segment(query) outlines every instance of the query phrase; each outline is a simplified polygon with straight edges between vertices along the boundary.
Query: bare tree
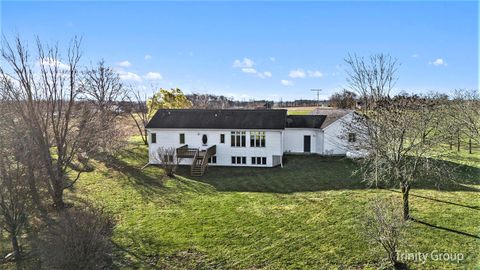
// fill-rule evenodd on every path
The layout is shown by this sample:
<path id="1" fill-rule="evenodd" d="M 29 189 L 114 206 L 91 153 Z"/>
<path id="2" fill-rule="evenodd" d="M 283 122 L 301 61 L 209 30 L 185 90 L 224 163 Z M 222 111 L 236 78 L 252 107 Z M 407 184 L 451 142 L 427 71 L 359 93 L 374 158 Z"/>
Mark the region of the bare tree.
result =
<path id="1" fill-rule="evenodd" d="M 19 260 L 20 254 L 20 248 L 18 238 L 25 224 L 27 217 L 27 199 L 28 189 L 27 180 L 28 176 L 26 167 L 21 163 L 19 158 L 23 156 L 21 149 L 17 147 L 17 141 L 15 140 L 7 122 L 10 121 L 8 112 L 0 119 L 0 125 L 3 129 L 0 129 L 0 225 L 9 235 L 11 241 L 14 257 Z M 1 106 L 0 111 L 3 111 L 4 107 L 9 107 L 4 101 L 0 99 Z"/>
<path id="2" fill-rule="evenodd" d="M 395 268 L 400 268 L 404 265 L 397 260 L 397 255 L 398 249 L 404 237 L 404 230 L 407 225 L 407 221 L 404 220 L 402 216 L 402 209 L 399 205 L 399 201 L 392 197 L 388 197 L 390 198 L 376 199 L 368 204 L 368 208 L 363 223 L 363 229 L 362 231 L 367 240 L 371 242 L 380 244 L 387 253 L 390 262 Z"/>
<path id="3" fill-rule="evenodd" d="M 207 109 L 211 107 L 210 100 L 211 102 L 211 96 L 207 94 L 195 93 L 190 94 L 192 95 L 188 95 L 188 99 L 192 102 L 192 106 L 193 108 L 202 109 Z"/>
<path id="4" fill-rule="evenodd" d="M 345 61 L 350 68 L 347 72 L 347 81 L 351 90 L 357 93 L 363 101 L 363 108 L 367 110 L 371 108 L 377 101 L 389 95 L 397 80 L 396 73 L 399 66 L 397 59 L 385 54 L 375 54 L 370 56 L 368 60 L 365 59 L 354 54 L 355 55 L 348 55 Z"/>
<path id="5" fill-rule="evenodd" d="M 352 92 L 345 89 L 341 92 L 335 93 L 331 95 L 330 100 L 330 106 L 342 109 L 355 109 L 355 108 L 357 104 L 357 95 L 353 92 Z"/>
<path id="6" fill-rule="evenodd" d="M 112 246 L 110 239 L 114 226 L 114 222 L 113 218 L 100 209 L 94 209 L 89 207 L 84 209 L 72 208 L 66 209 L 59 213 L 57 222 L 53 225 L 48 227 L 42 238 L 40 245 L 40 250 L 41 256 L 46 266 L 50 269 L 110 269 L 111 260 Z"/>
<path id="7" fill-rule="evenodd" d="M 466 136 L 469 141 L 469 153 L 472 153 L 472 141 L 480 145 L 480 92 L 477 90 L 459 90 L 455 92 L 453 101 L 451 102 L 450 115 L 453 120 L 452 122 L 455 126 L 454 130 L 457 130 L 457 149 L 459 150 L 460 146 L 459 145 L 462 135 Z"/>
<path id="8" fill-rule="evenodd" d="M 351 123 L 346 126 L 346 133 L 355 133 L 357 138 L 354 146 L 368 152 L 367 156 L 359 161 L 361 166 L 359 171 L 363 176 L 364 180 L 373 185 L 380 183 L 398 185 L 401 190 L 403 199 L 404 219 L 410 219 L 409 209 L 409 193 L 412 186 L 412 182 L 425 177 L 435 178 L 448 175 L 449 169 L 437 160 L 441 155 L 434 150 L 444 142 L 444 135 L 442 131 L 444 117 L 443 112 L 446 105 L 434 98 L 419 99 L 401 96 L 393 99 L 379 100 L 375 109 L 363 114 L 356 114 Z"/>
<path id="9" fill-rule="evenodd" d="M 160 167 L 164 169 L 166 175 L 170 177 L 173 177 L 176 170 L 181 161 L 181 158 L 178 158 L 176 154 L 176 148 L 172 147 L 167 148 L 161 147 L 156 150 L 158 151 L 153 153 L 153 158 L 157 161 L 160 166 Z"/>
<path id="10" fill-rule="evenodd" d="M 0 77 L 4 80 L 11 77 L 16 83 L 4 83 L 3 95 L 12 105 L 20 120 L 24 123 L 26 131 L 32 139 L 33 145 L 37 154 L 36 158 L 44 169 L 46 174 L 45 178 L 47 189 L 53 201 L 54 207 L 64 208 L 63 191 L 73 185 L 79 178 L 81 171 L 77 169 L 84 165 L 87 156 L 86 154 L 94 142 L 91 138 L 94 131 L 89 124 L 94 118 L 92 111 L 86 106 L 78 103 L 80 91 L 79 82 L 80 40 L 75 37 L 67 51 L 67 57 L 64 62 L 60 55 L 58 45 L 44 47 L 38 38 L 37 41 L 38 57 L 35 65 L 30 62 L 30 56 L 28 50 L 17 36 L 13 45 L 5 40 L 1 50 L 1 55 L 7 66 L 0 68 Z M 69 179 L 69 173 L 76 170 L 76 177 Z M 10 75 L 7 70 L 11 70 Z"/>
<path id="11" fill-rule="evenodd" d="M 11 159 L 12 157 L 3 151 L 1 151 L 0 156 L 0 223 L 4 230 L 9 233 L 14 254 L 17 260 L 20 256 L 20 248 L 18 238 L 26 222 L 27 216 L 27 203 L 25 179 L 26 174 L 25 169 L 20 162 Z"/>
<path id="12" fill-rule="evenodd" d="M 95 110 L 95 120 L 89 125 L 95 125 L 96 129 L 95 136 L 95 145 L 97 152 L 104 153 L 108 153 L 119 149 L 125 136 L 122 136 L 123 133 L 117 122 L 120 113 L 118 104 L 126 99 L 126 89 L 122 83 L 118 74 L 110 67 L 106 66 L 103 59 L 97 65 L 87 69 L 84 73 L 85 76 L 83 80 L 82 90 L 88 100 L 93 103 L 92 109 Z"/>
<path id="13" fill-rule="evenodd" d="M 146 95 L 142 95 L 139 91 L 130 91 L 130 94 L 128 98 L 131 103 L 133 103 L 133 109 L 128 110 L 128 113 L 133 120 L 138 131 L 145 145 L 148 145 L 148 135 L 145 127 L 150 119 L 148 112 L 147 105 L 147 99 Z"/>

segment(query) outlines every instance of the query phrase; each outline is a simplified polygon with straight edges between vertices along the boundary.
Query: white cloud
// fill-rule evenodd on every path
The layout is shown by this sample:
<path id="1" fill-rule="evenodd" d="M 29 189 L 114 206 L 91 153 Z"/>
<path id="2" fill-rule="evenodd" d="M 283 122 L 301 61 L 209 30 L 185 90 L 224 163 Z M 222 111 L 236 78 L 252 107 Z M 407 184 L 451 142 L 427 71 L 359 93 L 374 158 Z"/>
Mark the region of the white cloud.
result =
<path id="1" fill-rule="evenodd" d="M 231 67 L 240 69 L 243 73 L 251 74 L 263 79 L 272 77 L 272 73 L 269 71 L 259 72 L 254 66 L 256 65 L 254 61 L 252 59 L 246 58 L 241 59 L 243 60 L 235 59 Z"/>
<path id="2" fill-rule="evenodd" d="M 277 58 L 273 57 L 268 58 L 270 59 L 270 61 L 274 62 L 277 60 L 275 59 Z"/>
<path id="3" fill-rule="evenodd" d="M 232 67 L 237 68 L 252 68 L 255 64 L 256 63 L 252 60 L 248 58 L 243 58 L 243 60 L 237 60 L 239 59 L 234 60 Z"/>
<path id="4" fill-rule="evenodd" d="M 445 60 L 441 58 L 437 58 L 435 61 L 431 62 L 428 63 L 435 66 L 447 66 L 447 64 Z"/>
<path id="5" fill-rule="evenodd" d="M 263 79 L 267 78 L 271 78 L 272 77 L 272 73 L 268 71 L 264 71 L 266 72 L 262 72 L 258 73 L 258 76 Z"/>
<path id="6" fill-rule="evenodd" d="M 293 84 L 293 82 L 288 80 L 284 80 L 284 79 L 280 81 L 281 84 L 285 86 L 292 86 Z"/>
<path id="7" fill-rule="evenodd" d="M 257 73 L 256 69 L 254 68 L 242 68 L 241 71 L 245 73 L 248 73 L 253 74 Z"/>
<path id="8" fill-rule="evenodd" d="M 325 76 L 325 74 L 320 71 L 316 70 L 307 70 L 306 72 L 302 69 L 295 69 L 297 70 L 292 70 L 290 71 L 288 76 L 291 78 L 304 78 L 308 77 L 319 78 Z"/>
<path id="9" fill-rule="evenodd" d="M 137 81 L 142 81 L 142 78 L 138 75 L 135 73 L 131 72 L 119 71 L 119 76 L 122 80 Z"/>
<path id="10" fill-rule="evenodd" d="M 416 53 L 410 56 L 413 58 L 418 58 L 419 56 L 419 54 L 416 54 Z"/>
<path id="11" fill-rule="evenodd" d="M 60 61 L 56 59 L 50 58 L 46 58 L 36 63 L 39 65 L 54 67 L 56 66 L 60 69 L 68 69 L 69 67 L 69 65 L 65 64 Z"/>
<path id="12" fill-rule="evenodd" d="M 152 56 L 148 54 L 144 56 L 145 61 L 146 60 L 150 60 L 152 57 Z"/>
<path id="13" fill-rule="evenodd" d="M 313 71 L 308 70 L 310 71 L 307 72 L 309 77 L 323 77 L 324 75 L 323 73 L 317 70 Z"/>
<path id="14" fill-rule="evenodd" d="M 161 80 L 163 78 L 161 74 L 157 72 L 149 72 L 144 76 L 143 77 L 147 80 Z"/>
<path id="15" fill-rule="evenodd" d="M 306 73 L 301 69 L 296 69 L 298 70 L 292 70 L 290 71 L 288 76 L 292 78 L 304 78 L 306 77 Z"/>
<path id="16" fill-rule="evenodd" d="M 120 63 L 119 61 L 118 66 L 125 67 L 130 67 L 132 64 L 127 60 L 121 62 Z"/>

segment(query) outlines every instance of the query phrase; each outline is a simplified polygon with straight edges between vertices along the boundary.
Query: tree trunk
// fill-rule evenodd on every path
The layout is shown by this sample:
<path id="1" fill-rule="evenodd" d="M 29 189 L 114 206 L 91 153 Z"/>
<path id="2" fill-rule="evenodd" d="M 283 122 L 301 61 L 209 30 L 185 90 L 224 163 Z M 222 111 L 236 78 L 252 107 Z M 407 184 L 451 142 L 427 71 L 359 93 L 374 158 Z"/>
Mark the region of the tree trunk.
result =
<path id="1" fill-rule="evenodd" d="M 390 250 L 389 256 L 390 262 L 394 265 L 398 264 L 397 263 L 397 254 L 396 250 L 392 250 L 391 252 Z"/>
<path id="2" fill-rule="evenodd" d="M 461 134 L 457 133 L 457 152 L 461 151 L 460 150 L 460 135 Z"/>
<path id="3" fill-rule="evenodd" d="M 407 183 L 402 183 L 401 186 L 402 195 L 403 203 L 403 214 L 404 220 L 408 220 L 410 219 L 409 210 L 409 195 L 410 185 Z"/>
<path id="4" fill-rule="evenodd" d="M 468 142 L 469 146 L 469 154 L 472 154 L 472 141 L 470 137 L 469 139 L 469 144 Z"/>
<path id="5" fill-rule="evenodd" d="M 36 184 L 36 180 L 33 166 L 34 162 L 31 154 L 29 154 L 28 157 L 27 173 L 28 175 L 27 179 L 30 192 L 30 196 L 32 197 L 32 200 L 35 205 L 35 207 L 41 211 L 45 211 L 45 209 L 44 209 L 41 201 L 40 198 Z"/>
<path id="6" fill-rule="evenodd" d="M 11 241 L 13 250 L 15 254 L 15 260 L 17 260 L 17 262 L 20 258 L 20 250 L 18 242 L 17 237 L 14 233 L 11 233 Z"/>
<path id="7" fill-rule="evenodd" d="M 58 184 L 57 182 L 53 188 L 53 204 L 54 208 L 59 209 L 63 209 L 65 206 L 65 204 L 63 200 L 63 188 L 62 183 Z"/>

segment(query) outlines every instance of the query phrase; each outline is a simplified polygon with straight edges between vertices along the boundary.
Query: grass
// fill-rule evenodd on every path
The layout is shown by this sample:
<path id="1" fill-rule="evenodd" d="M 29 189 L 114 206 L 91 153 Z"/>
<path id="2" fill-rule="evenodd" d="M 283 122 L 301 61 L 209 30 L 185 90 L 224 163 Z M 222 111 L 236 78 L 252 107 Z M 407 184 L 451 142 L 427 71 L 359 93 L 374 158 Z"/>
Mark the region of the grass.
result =
<path id="1" fill-rule="evenodd" d="M 287 107 L 282 109 L 287 109 L 287 113 L 290 115 L 308 115 L 317 107 L 313 106 L 314 107 Z"/>
<path id="2" fill-rule="evenodd" d="M 379 196 L 400 196 L 395 191 L 366 188 L 362 182 L 350 174 L 356 167 L 352 162 L 341 158 L 329 159 L 313 156 L 289 156 L 284 168 L 263 169 L 259 168 L 229 168 L 211 167 L 203 178 L 193 178 L 188 175 L 188 168 L 180 168 L 177 179 L 162 179 L 161 169 L 154 167 L 140 169 L 147 161 L 146 148 L 135 140 L 129 148 L 108 163 L 97 162 L 95 171 L 83 174 L 76 188 L 69 195 L 69 199 L 78 201 L 86 200 L 105 208 L 117 217 L 118 223 L 115 229 L 113 240 L 119 249 L 114 263 L 120 268 L 207 269 L 298 269 L 378 268 L 384 255 L 380 247 L 368 244 L 361 234 L 360 218 L 368 202 Z M 466 259 L 460 263 L 428 260 L 425 265 L 409 262 L 409 266 L 416 269 L 471 268 L 480 267 L 480 239 L 474 237 L 480 235 L 480 195 L 474 188 L 480 188 L 480 165 L 471 163 L 466 166 L 465 182 L 469 185 L 422 186 L 412 190 L 411 210 L 414 217 L 428 224 L 458 231 L 454 232 L 418 223 L 411 223 L 408 229 L 408 246 L 402 246 L 402 250 L 414 252 L 430 252 L 435 249 L 444 252 L 463 252 Z M 478 153 L 461 158 L 452 153 L 451 161 L 466 163 L 480 157 Z"/>

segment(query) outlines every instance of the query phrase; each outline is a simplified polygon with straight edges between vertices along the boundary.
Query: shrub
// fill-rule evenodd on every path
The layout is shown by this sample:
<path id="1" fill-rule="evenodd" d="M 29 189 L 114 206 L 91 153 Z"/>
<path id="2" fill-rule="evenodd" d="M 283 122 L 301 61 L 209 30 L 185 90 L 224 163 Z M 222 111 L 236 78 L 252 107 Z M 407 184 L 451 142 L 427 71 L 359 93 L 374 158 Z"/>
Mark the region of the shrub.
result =
<path id="1" fill-rule="evenodd" d="M 385 250 L 387 252 L 389 261 L 393 264 L 395 268 L 403 268 L 406 266 L 397 260 L 397 253 L 399 245 L 403 239 L 403 232 L 408 222 L 404 220 L 402 212 L 401 201 L 392 197 L 377 199 L 369 203 L 369 209 L 366 213 L 363 225 L 363 229 L 364 235 L 368 241 L 380 244 Z"/>
<path id="2" fill-rule="evenodd" d="M 114 224 L 112 218 L 101 210 L 89 208 L 83 209 L 72 208 L 66 209 L 59 214 L 57 222 L 49 226 L 41 242 L 40 249 L 44 265 L 52 269 L 103 269 L 108 268 L 111 263 L 112 244 L 110 238 Z"/>

